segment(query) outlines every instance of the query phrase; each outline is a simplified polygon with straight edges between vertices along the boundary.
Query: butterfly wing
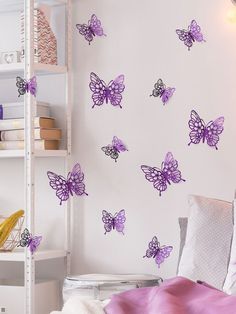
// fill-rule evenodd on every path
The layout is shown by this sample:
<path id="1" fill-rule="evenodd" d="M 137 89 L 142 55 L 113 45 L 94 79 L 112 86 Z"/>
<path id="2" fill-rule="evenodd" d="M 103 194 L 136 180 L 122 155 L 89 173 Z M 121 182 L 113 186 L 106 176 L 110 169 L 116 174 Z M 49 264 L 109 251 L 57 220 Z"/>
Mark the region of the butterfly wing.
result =
<path id="1" fill-rule="evenodd" d="M 119 75 L 115 80 L 110 82 L 108 85 L 108 97 L 110 101 L 113 106 L 120 106 L 121 109 L 122 107 L 120 103 L 121 103 L 122 97 L 121 93 L 123 92 L 125 88 L 124 81 L 124 75 Z"/>
<path id="2" fill-rule="evenodd" d="M 141 168 L 144 173 L 145 173 L 145 177 L 148 181 L 153 182 L 153 186 L 159 191 L 159 195 L 161 196 L 161 192 L 165 191 L 167 188 L 166 180 L 161 170 L 155 167 L 145 166 L 147 165 L 142 165 Z"/>
<path id="3" fill-rule="evenodd" d="M 92 31 L 88 25 L 84 24 L 76 24 L 77 29 L 78 29 L 80 34 L 84 36 L 84 37 L 89 43 L 90 44 L 93 39 L 94 36 Z"/>
<path id="4" fill-rule="evenodd" d="M 205 128 L 205 124 L 204 122 L 197 113 L 196 111 L 192 110 L 190 115 L 190 119 L 188 123 L 190 130 L 191 130 L 189 134 L 190 140 L 190 142 L 188 145 L 192 144 L 191 143 L 196 144 L 200 143 L 201 140 L 204 140 Z"/>
<path id="5" fill-rule="evenodd" d="M 108 146 L 105 146 L 101 148 L 103 152 L 105 152 L 106 155 L 111 157 L 111 158 L 115 160 L 115 162 L 116 162 L 119 156 L 119 152 L 116 149 L 116 148 L 111 145 L 106 145 Z"/>
<path id="6" fill-rule="evenodd" d="M 99 106 L 103 104 L 106 97 L 106 86 L 104 82 L 105 81 L 100 80 L 100 79 L 96 74 L 92 72 L 90 75 L 90 81 L 91 79 L 89 86 L 91 91 L 93 92 L 92 97 L 94 103 L 93 108 L 95 105 Z"/>
<path id="7" fill-rule="evenodd" d="M 34 76 L 29 80 L 28 85 L 28 89 L 31 94 L 36 97 L 37 89 L 37 83 L 36 76 Z"/>
<path id="8" fill-rule="evenodd" d="M 147 258 L 155 257 L 159 248 L 160 244 L 158 241 L 157 237 L 155 236 L 154 236 L 151 241 L 150 241 L 148 245 L 148 250 L 147 248 L 145 256 L 142 257 L 149 257 Z"/>
<path id="9" fill-rule="evenodd" d="M 28 246 L 29 243 L 31 238 L 31 235 L 28 229 L 26 228 L 25 228 L 21 235 L 21 238 L 19 244 L 16 246 L 20 247 L 18 246 L 24 247 Z"/>
<path id="10" fill-rule="evenodd" d="M 165 105 L 172 96 L 175 91 L 175 88 L 171 88 L 169 87 L 165 89 L 161 97 L 162 99 L 163 105 Z"/>
<path id="11" fill-rule="evenodd" d="M 156 255 L 155 260 L 158 266 L 158 268 L 160 268 L 160 264 L 163 263 L 166 258 L 169 257 L 170 254 L 173 248 L 172 246 L 162 246 L 158 251 Z"/>
<path id="12" fill-rule="evenodd" d="M 165 89 L 165 86 L 162 80 L 163 79 L 157 79 L 159 80 L 155 83 L 154 88 L 152 92 L 152 95 L 149 96 L 152 96 L 157 97 L 162 95 Z"/>
<path id="13" fill-rule="evenodd" d="M 18 89 L 18 93 L 19 93 L 18 97 L 25 94 L 27 91 L 27 82 L 26 80 L 21 78 L 22 77 L 17 76 L 16 79 L 16 85 Z"/>
<path id="14" fill-rule="evenodd" d="M 201 33 L 201 29 L 200 27 L 195 20 L 192 20 L 192 21 L 189 27 L 189 30 L 191 34 L 195 41 L 200 42 L 204 41 L 203 34 Z"/>
<path id="15" fill-rule="evenodd" d="M 219 136 L 223 131 L 224 127 L 223 126 L 224 121 L 224 117 L 220 117 L 213 121 L 209 122 L 206 127 L 206 136 L 207 144 L 216 148 L 217 149 L 218 149 L 217 146 L 216 146 L 219 140 Z"/>
<path id="16" fill-rule="evenodd" d="M 118 137 L 114 136 L 112 142 L 112 146 L 116 148 L 115 149 L 119 152 L 123 152 L 128 150 L 127 149 L 125 145 Z"/>
<path id="17" fill-rule="evenodd" d="M 191 37 L 191 33 L 187 30 L 182 29 L 181 31 L 181 29 L 177 29 L 176 32 L 180 40 L 184 42 L 184 43 L 188 48 L 189 50 L 191 46 L 192 48 L 193 42 L 193 38 Z"/>
<path id="18" fill-rule="evenodd" d="M 84 175 L 78 162 L 73 168 L 71 172 L 71 173 L 68 174 L 67 184 L 68 182 L 69 189 L 77 195 L 80 196 L 84 194 L 87 195 L 87 194 L 85 191 L 85 185 L 83 181 L 84 179 Z"/>
<path id="19" fill-rule="evenodd" d="M 172 181 L 174 183 L 178 183 L 181 181 L 186 181 L 181 177 L 181 173 L 178 169 L 178 161 L 174 159 L 174 158 L 171 152 L 168 152 L 166 155 L 165 160 L 162 165 L 162 172 L 167 180 L 170 181 Z"/>
<path id="20" fill-rule="evenodd" d="M 101 36 L 105 35 L 103 31 L 103 29 L 101 25 L 101 21 L 99 20 L 95 14 L 94 13 L 91 17 L 90 22 L 89 20 L 89 25 L 95 35 L 100 36 Z"/>
<path id="21" fill-rule="evenodd" d="M 66 179 L 63 176 L 59 175 L 56 174 L 50 171 L 48 171 L 47 174 L 49 181 L 50 186 L 55 190 L 56 190 L 56 195 L 60 200 L 60 204 L 61 206 L 62 202 L 68 200 L 70 192 L 69 189 Z"/>
<path id="22" fill-rule="evenodd" d="M 121 211 L 115 214 L 114 219 L 114 225 L 117 231 L 123 233 L 124 228 L 124 224 L 126 220 L 125 214 L 125 210 L 123 208 Z"/>
<path id="23" fill-rule="evenodd" d="M 113 222 L 114 220 L 112 214 L 107 212 L 108 211 L 104 210 L 102 212 L 102 220 L 104 224 L 105 234 L 108 232 L 110 232 L 113 228 Z"/>
<path id="24" fill-rule="evenodd" d="M 29 248 L 32 254 L 36 251 L 41 242 L 42 238 L 42 236 L 36 236 L 32 237 L 32 238 L 30 242 L 29 247 Z"/>

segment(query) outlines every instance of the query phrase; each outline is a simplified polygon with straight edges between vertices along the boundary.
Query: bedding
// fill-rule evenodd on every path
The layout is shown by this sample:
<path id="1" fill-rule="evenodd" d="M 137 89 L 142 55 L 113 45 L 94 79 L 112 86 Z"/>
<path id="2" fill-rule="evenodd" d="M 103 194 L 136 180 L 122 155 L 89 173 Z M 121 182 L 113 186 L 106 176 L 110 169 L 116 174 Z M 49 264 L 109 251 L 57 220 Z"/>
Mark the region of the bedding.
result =
<path id="1" fill-rule="evenodd" d="M 177 278 L 170 279 L 165 282 L 159 287 L 144 288 L 127 291 L 117 295 L 112 296 L 111 300 L 105 308 L 105 313 L 108 314 L 200 314 L 236 314 L 236 296 L 230 296 L 219 290 L 203 283 L 196 283 L 186 278 L 180 277 L 175 277 Z"/>
<path id="2" fill-rule="evenodd" d="M 182 252 L 185 244 L 186 238 L 187 228 L 188 222 L 188 218 L 186 217 L 179 217 L 178 219 L 180 230 L 180 240 L 179 255 L 177 265 L 177 271 L 176 273 L 178 274 L 180 259 L 181 261 Z"/>
<path id="3" fill-rule="evenodd" d="M 63 311 L 54 311 L 49 314 L 104 314 L 104 306 L 108 304 L 109 300 L 102 301 L 96 300 L 86 297 L 73 296 L 66 302 L 62 310 Z"/>
<path id="4" fill-rule="evenodd" d="M 228 271 L 225 282 L 223 288 L 224 291 L 229 294 L 236 294 L 236 200 L 234 200 L 233 205 L 234 219 L 233 217 L 234 223 L 233 237 L 232 241 L 230 259 L 228 269 Z"/>
<path id="5" fill-rule="evenodd" d="M 189 198 L 190 214 L 188 220 L 188 225 L 186 239 L 179 266 L 178 275 L 194 280 L 202 280 L 217 288 L 222 289 L 227 272 L 231 246 L 231 242 L 233 230 L 233 222 L 232 203 L 224 201 L 198 196 L 191 195 Z"/>

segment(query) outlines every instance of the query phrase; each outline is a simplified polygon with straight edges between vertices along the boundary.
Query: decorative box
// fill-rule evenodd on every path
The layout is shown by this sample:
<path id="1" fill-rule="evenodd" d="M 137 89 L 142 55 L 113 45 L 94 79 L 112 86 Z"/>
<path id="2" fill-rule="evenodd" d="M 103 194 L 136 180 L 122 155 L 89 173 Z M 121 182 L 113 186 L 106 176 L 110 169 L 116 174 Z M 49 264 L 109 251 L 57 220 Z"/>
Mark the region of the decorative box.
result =
<path id="1" fill-rule="evenodd" d="M 55 36 L 49 24 L 47 19 L 44 14 L 40 9 L 35 9 L 34 12 L 34 62 L 48 64 L 57 65 L 57 41 Z M 24 15 L 22 12 L 21 17 L 21 47 L 22 45 L 21 60 L 25 59 L 24 58 Z"/>
<path id="2" fill-rule="evenodd" d="M 2 64 L 6 64 L 15 63 L 21 62 L 21 52 L 19 51 L 7 51 L 5 52 L 1 52 L 1 56 L 0 59 Z"/>

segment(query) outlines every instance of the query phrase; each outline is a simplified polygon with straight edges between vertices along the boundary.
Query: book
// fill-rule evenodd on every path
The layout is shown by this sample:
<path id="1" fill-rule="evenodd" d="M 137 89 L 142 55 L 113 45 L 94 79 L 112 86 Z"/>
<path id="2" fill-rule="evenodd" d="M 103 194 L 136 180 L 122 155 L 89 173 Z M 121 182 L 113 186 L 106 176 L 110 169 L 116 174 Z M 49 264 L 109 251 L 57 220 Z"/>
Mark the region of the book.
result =
<path id="1" fill-rule="evenodd" d="M 14 119 L 0 120 L 0 131 L 8 130 L 23 129 L 24 127 L 24 118 L 20 118 L 18 119 Z M 34 120 L 34 127 L 37 128 L 39 127 L 44 128 L 54 128 L 55 126 L 55 119 L 47 117 L 35 117 Z"/>
<path id="2" fill-rule="evenodd" d="M 59 141 L 55 140 L 35 140 L 35 149 L 38 150 L 58 150 L 59 148 Z M 25 142 L 23 141 L 0 141 L 0 150 L 20 150 L 25 148 Z"/>
<path id="3" fill-rule="evenodd" d="M 61 129 L 55 128 L 49 128 L 51 129 L 45 128 L 35 128 L 34 130 L 34 134 L 35 140 L 43 139 L 46 140 L 60 140 L 62 136 L 62 132 Z M 0 131 L 0 140 L 3 141 L 15 141 L 24 140 L 24 129 L 20 129 L 18 130 L 14 130 Z"/>
<path id="4" fill-rule="evenodd" d="M 16 102 L 14 103 L 6 103 L 0 104 L 0 119 L 12 119 L 23 118 L 24 116 L 24 103 L 22 102 Z M 36 107 L 35 116 L 44 117 L 50 117 L 50 109 L 49 104 L 41 102 L 37 102 L 36 105 Z"/>

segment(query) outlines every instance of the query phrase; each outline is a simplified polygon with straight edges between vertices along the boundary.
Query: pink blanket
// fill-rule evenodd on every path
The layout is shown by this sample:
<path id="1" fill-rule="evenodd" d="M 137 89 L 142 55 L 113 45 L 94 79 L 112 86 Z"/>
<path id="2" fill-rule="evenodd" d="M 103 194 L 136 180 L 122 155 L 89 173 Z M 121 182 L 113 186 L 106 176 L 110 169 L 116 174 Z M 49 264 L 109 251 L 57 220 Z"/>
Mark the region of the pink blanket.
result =
<path id="1" fill-rule="evenodd" d="M 112 296 L 111 302 L 105 307 L 105 312 L 108 314 L 236 314 L 236 296 L 230 296 L 216 289 L 205 284 L 196 283 L 188 279 L 181 277 L 176 277 L 166 281 L 159 287 L 144 288 L 131 290 Z"/>

